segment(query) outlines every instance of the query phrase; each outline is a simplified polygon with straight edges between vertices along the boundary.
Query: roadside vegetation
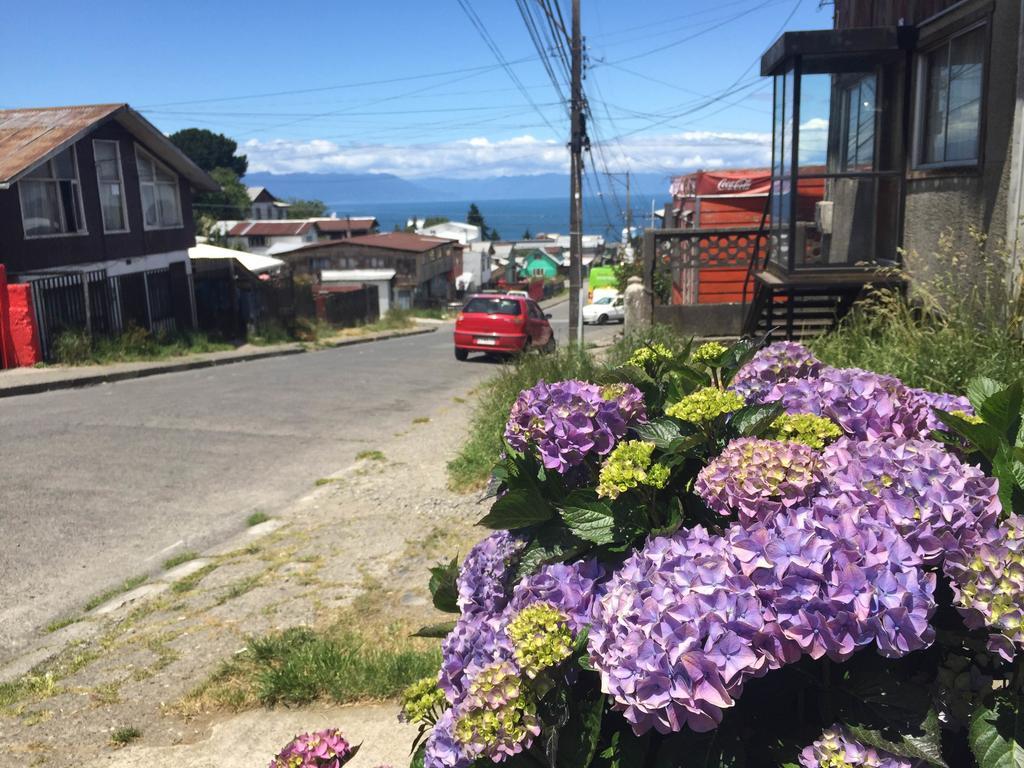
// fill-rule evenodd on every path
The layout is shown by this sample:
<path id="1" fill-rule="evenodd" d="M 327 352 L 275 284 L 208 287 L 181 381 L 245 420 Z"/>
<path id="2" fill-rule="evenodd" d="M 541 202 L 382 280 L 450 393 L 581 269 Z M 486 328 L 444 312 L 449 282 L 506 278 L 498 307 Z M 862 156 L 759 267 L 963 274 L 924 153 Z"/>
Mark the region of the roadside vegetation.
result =
<path id="1" fill-rule="evenodd" d="M 238 711 L 259 706 L 302 705 L 321 699 L 340 704 L 394 698 L 406 687 L 422 677 L 435 674 L 440 664 L 440 652 L 437 642 L 409 638 L 406 632 L 365 637 L 352 631 L 350 620 L 321 631 L 301 626 L 259 638 L 250 638 L 245 651 L 226 662 L 203 684 L 189 695 L 180 706 L 184 713 L 216 708 Z"/>
<path id="2" fill-rule="evenodd" d="M 880 289 L 856 307 L 836 331 L 812 341 L 808 346 L 826 363 L 840 367 L 857 367 L 895 375 L 910 386 L 957 393 L 965 393 L 968 380 L 982 375 L 1001 381 L 1013 381 L 1024 377 L 1024 347 L 1020 338 L 1024 318 L 1020 304 L 1006 300 L 1012 292 L 1006 280 L 1011 273 L 1009 254 L 1004 248 L 986 242 L 981 233 L 971 232 L 966 246 L 956 246 L 949 232 L 941 238 L 938 252 L 928 261 L 932 266 L 930 277 L 916 281 L 909 300 L 897 289 Z M 908 272 L 922 274 L 915 254 L 905 255 Z"/>
<path id="3" fill-rule="evenodd" d="M 84 330 L 67 330 L 58 335 L 53 346 L 55 361 L 59 364 L 76 366 L 159 360 L 193 354 L 215 352 L 235 349 L 232 344 L 212 340 L 203 332 L 186 332 L 170 334 L 153 334 L 142 328 L 131 326 L 121 334 L 113 337 L 91 336 Z"/>

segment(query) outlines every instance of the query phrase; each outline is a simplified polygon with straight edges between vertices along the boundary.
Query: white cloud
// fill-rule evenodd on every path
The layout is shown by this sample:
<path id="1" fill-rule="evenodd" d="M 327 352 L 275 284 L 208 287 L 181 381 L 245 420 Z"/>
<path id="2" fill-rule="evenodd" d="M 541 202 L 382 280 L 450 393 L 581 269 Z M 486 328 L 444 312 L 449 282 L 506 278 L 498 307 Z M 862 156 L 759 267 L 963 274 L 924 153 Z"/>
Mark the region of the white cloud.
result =
<path id="1" fill-rule="evenodd" d="M 433 176 L 472 178 L 568 171 L 568 151 L 563 143 L 525 135 L 496 141 L 480 136 L 446 142 L 413 145 L 365 144 L 343 146 L 328 140 L 297 141 L 281 139 L 264 141 L 254 139 L 244 143 L 250 171 L 290 172 L 390 173 L 406 178 Z M 770 163 L 771 134 L 752 132 L 689 131 L 672 134 L 630 137 L 593 148 L 595 163 L 606 161 L 611 171 L 650 171 L 671 174 L 702 168 L 766 166 Z"/>

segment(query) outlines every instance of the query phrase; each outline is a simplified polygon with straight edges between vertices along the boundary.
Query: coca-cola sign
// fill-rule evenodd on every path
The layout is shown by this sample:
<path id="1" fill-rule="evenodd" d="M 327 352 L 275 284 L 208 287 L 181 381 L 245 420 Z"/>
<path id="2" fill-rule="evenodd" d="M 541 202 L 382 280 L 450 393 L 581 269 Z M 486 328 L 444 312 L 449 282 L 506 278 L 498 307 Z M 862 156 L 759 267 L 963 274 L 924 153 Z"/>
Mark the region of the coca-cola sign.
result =
<path id="1" fill-rule="evenodd" d="M 748 178 L 723 178 L 718 181 L 716 189 L 720 192 L 736 192 L 749 191 L 752 186 L 752 179 Z"/>

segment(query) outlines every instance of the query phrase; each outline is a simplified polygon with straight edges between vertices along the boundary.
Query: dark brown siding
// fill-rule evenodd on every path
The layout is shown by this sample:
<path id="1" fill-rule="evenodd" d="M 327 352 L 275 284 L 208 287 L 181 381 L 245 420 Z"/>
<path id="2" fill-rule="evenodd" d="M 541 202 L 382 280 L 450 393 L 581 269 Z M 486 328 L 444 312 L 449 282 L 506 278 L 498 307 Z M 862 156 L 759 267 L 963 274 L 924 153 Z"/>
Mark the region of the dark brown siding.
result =
<path id="1" fill-rule="evenodd" d="M 44 269 L 56 270 L 62 267 L 92 262 L 138 258 L 145 255 L 185 249 L 195 244 L 192 211 L 192 191 L 187 181 L 179 177 L 183 227 L 177 229 L 148 231 L 143 228 L 141 202 L 135 155 L 136 139 L 117 123 L 109 122 L 99 127 L 76 144 L 79 178 L 88 234 L 25 240 L 23 233 L 17 183 L 9 190 L 0 190 L 0 261 L 13 273 Z M 109 139 L 119 141 L 130 232 L 121 234 L 104 235 L 92 144 L 92 139 Z"/>
<path id="2" fill-rule="evenodd" d="M 897 26 L 901 21 L 905 24 L 916 24 L 956 4 L 960 0 L 835 0 L 835 29 L 844 29 L 863 27 Z"/>

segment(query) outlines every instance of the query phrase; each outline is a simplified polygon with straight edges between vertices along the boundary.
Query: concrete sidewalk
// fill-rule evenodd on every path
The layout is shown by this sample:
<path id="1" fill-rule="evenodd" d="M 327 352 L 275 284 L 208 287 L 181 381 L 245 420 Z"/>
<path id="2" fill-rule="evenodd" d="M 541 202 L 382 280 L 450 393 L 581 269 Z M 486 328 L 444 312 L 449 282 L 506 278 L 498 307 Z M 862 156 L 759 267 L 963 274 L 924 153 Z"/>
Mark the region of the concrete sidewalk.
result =
<path id="1" fill-rule="evenodd" d="M 22 368 L 0 371 L 0 398 L 32 394 L 54 390 L 82 387 L 156 375 L 251 361 L 372 342 L 413 335 L 432 333 L 438 329 L 434 326 L 430 326 L 326 340 L 315 346 L 297 342 L 266 346 L 244 345 L 234 350 L 182 356 L 154 362 L 130 362 L 105 365 L 71 366 L 48 366 L 37 368 Z"/>

